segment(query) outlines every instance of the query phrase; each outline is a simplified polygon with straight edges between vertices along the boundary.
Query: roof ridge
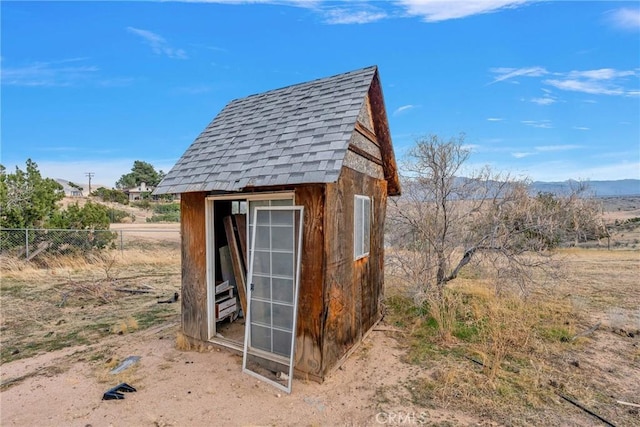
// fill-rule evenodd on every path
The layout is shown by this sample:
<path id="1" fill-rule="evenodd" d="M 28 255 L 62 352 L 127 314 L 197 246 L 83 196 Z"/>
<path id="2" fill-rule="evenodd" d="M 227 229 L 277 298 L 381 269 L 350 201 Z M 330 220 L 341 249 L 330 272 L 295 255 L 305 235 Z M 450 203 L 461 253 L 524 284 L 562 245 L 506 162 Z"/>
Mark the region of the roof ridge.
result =
<path id="1" fill-rule="evenodd" d="M 360 74 L 360 73 L 364 74 L 367 70 L 373 69 L 377 70 L 377 65 L 371 65 L 366 67 L 337 74 L 330 76 L 321 77 L 316 79 L 293 84 L 260 92 L 251 94 L 246 96 L 233 99 L 226 104 L 229 105 L 237 101 L 246 99 L 258 96 L 263 96 L 271 94 L 278 91 L 282 91 L 299 86 L 321 84 L 327 81 L 341 77 L 346 77 L 350 75 Z"/>

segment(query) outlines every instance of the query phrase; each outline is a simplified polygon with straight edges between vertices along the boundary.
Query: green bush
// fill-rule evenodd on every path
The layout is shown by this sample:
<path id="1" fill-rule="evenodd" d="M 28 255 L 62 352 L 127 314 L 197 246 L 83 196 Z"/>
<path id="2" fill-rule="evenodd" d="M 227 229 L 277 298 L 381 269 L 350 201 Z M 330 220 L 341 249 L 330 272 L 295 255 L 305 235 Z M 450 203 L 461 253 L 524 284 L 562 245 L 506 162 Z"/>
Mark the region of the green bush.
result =
<path id="1" fill-rule="evenodd" d="M 153 206 L 153 210 L 154 214 L 166 214 L 179 213 L 180 211 L 180 204 L 178 203 L 170 203 L 166 204 L 157 204 Z"/>
<path id="2" fill-rule="evenodd" d="M 157 214 L 152 215 L 152 217 L 147 219 L 146 221 L 151 223 L 158 222 L 180 222 L 180 213 L 179 211 L 177 212 L 173 212 L 162 214 L 157 215 Z"/>
<path id="3" fill-rule="evenodd" d="M 49 228 L 70 229 L 108 229 L 110 224 L 108 212 L 109 208 L 103 205 L 88 201 L 84 206 L 80 207 L 78 203 L 70 204 L 67 209 L 56 212 L 52 217 L 49 224 Z"/>
<path id="4" fill-rule="evenodd" d="M 107 202 L 114 202 L 119 203 L 125 205 L 129 204 L 128 196 L 124 192 L 120 190 L 114 189 L 109 189 L 102 187 L 90 193 L 94 196 L 100 197 L 102 201 Z"/>
<path id="5" fill-rule="evenodd" d="M 129 213 L 123 210 L 116 209 L 112 208 L 108 208 L 108 214 L 110 221 L 110 223 L 120 223 L 125 221 L 122 221 L 126 218 L 131 218 L 132 222 L 135 220 L 135 215 Z"/>
<path id="6" fill-rule="evenodd" d="M 45 231 L 41 232 L 42 236 L 36 235 L 36 240 L 40 239 L 45 240 L 51 243 L 49 250 L 55 250 L 60 251 L 63 247 L 66 250 L 85 250 L 94 248 L 98 249 L 102 249 L 108 246 L 117 237 L 116 233 L 108 231 L 110 222 L 109 219 L 109 208 L 103 205 L 94 203 L 89 201 L 81 208 L 77 202 L 68 206 L 66 210 L 60 211 L 54 214 L 49 224 L 49 228 L 63 229 L 92 230 L 89 238 L 83 233 L 60 236 L 57 238 L 51 238 L 56 235 Z"/>
<path id="7" fill-rule="evenodd" d="M 142 209 L 146 209 L 146 210 L 150 209 L 152 204 L 150 200 L 146 199 L 145 200 L 141 200 L 133 202 L 131 202 L 131 206 L 136 207 Z"/>
<path id="8" fill-rule="evenodd" d="M 0 227 L 7 228 L 45 227 L 48 221 L 59 209 L 58 202 L 64 198 L 64 192 L 62 186 L 52 179 L 42 177 L 35 162 L 28 158 L 26 165 L 26 170 L 24 171 L 17 167 L 13 173 L 9 173 L 4 166 L 0 165 Z"/>

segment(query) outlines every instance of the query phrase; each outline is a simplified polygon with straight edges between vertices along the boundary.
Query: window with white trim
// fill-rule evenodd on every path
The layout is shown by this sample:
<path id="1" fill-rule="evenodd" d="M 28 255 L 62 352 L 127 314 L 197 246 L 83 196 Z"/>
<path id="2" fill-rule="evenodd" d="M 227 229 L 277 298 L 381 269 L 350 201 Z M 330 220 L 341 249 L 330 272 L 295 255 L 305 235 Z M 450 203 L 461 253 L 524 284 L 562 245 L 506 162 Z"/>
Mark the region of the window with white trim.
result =
<path id="1" fill-rule="evenodd" d="M 364 257 L 368 255 L 370 250 L 370 238 L 371 216 L 371 201 L 370 197 L 359 195 L 355 195 L 354 212 L 354 259 L 356 260 Z"/>

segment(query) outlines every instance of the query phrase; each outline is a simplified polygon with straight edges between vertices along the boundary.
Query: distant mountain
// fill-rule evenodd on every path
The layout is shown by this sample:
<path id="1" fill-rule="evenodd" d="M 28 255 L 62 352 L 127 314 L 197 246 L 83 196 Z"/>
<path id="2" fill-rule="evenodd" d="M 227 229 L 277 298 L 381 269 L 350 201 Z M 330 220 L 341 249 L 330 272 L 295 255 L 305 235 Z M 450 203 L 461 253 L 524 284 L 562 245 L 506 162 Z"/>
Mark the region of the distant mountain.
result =
<path id="1" fill-rule="evenodd" d="M 591 181 L 585 181 L 589 193 L 597 197 L 626 196 L 640 196 L 640 179 L 625 179 L 623 180 Z M 537 181 L 532 183 L 530 187 L 532 193 L 545 192 L 557 194 L 565 194 L 576 188 L 579 181 L 569 180 L 562 182 L 541 182 Z"/>
<path id="2" fill-rule="evenodd" d="M 550 193 L 558 195 L 568 195 L 573 192 L 578 190 L 581 184 L 585 184 L 586 188 L 582 194 L 583 196 L 600 197 L 622 197 L 629 196 L 640 197 L 640 179 L 625 179 L 623 180 L 589 181 L 583 181 L 569 180 L 561 182 L 548 182 L 536 181 L 531 183 L 528 188 L 529 194 L 533 196 L 539 193 Z M 489 194 L 502 194 L 504 182 L 490 180 L 488 183 L 475 184 L 480 186 L 488 185 Z M 416 183 L 411 179 L 404 179 L 403 186 L 405 187 L 407 194 L 420 194 L 422 184 Z M 474 186 L 474 181 L 469 178 L 463 177 L 455 177 L 455 184 L 458 186 L 465 186 L 467 190 L 471 191 Z M 430 197 L 425 193 L 424 197 Z M 474 197 L 468 195 L 465 197 Z"/>

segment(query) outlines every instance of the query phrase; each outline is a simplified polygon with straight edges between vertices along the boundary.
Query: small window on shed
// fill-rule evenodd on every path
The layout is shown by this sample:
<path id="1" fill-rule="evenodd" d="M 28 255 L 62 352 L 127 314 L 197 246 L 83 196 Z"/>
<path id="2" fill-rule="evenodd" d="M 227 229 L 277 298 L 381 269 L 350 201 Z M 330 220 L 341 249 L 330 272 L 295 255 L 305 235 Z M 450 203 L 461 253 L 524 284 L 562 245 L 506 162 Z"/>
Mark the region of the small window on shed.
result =
<path id="1" fill-rule="evenodd" d="M 354 222 L 354 257 L 356 260 L 364 257 L 368 255 L 370 250 L 370 235 L 371 213 L 371 200 L 368 196 L 355 195 Z"/>

